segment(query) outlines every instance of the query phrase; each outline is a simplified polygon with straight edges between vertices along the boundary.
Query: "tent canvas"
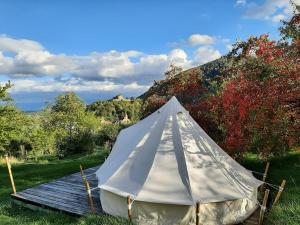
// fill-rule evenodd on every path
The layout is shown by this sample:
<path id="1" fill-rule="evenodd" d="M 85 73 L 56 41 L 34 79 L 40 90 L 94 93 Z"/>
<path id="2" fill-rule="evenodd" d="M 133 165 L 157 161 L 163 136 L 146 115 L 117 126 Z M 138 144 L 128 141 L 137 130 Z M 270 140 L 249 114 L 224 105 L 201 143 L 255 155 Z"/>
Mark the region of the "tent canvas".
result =
<path id="1" fill-rule="evenodd" d="M 113 215 L 127 217 L 126 197 L 130 196 L 134 200 L 133 207 L 133 216 L 135 220 L 143 224 L 193 224 L 195 214 L 193 209 L 196 203 L 201 203 L 200 213 L 207 216 L 202 217 L 201 222 L 207 224 L 227 224 L 239 222 L 249 216 L 257 206 L 257 189 L 262 183 L 253 176 L 251 172 L 244 168 L 222 150 L 193 119 L 176 98 L 172 97 L 167 103 L 158 110 L 136 124 L 120 132 L 111 153 L 105 162 L 96 173 L 100 190 L 100 198 L 104 211 Z"/>

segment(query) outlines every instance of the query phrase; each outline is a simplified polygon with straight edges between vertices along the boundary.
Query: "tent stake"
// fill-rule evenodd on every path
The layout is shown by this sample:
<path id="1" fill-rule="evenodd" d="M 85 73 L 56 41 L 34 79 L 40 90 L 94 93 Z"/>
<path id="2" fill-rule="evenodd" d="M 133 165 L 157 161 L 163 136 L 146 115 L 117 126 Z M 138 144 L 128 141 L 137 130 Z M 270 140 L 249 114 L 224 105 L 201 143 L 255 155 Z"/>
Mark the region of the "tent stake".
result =
<path id="1" fill-rule="evenodd" d="M 283 180 L 281 184 L 278 192 L 276 196 L 272 207 L 278 203 L 276 202 L 278 202 L 284 188 L 286 183 L 286 180 Z"/>
<path id="2" fill-rule="evenodd" d="M 198 201 L 196 204 L 196 225 L 200 225 L 200 204 Z"/>
<path id="3" fill-rule="evenodd" d="M 266 189 L 265 192 L 263 202 L 263 204 L 260 211 L 259 222 L 258 224 L 261 225 L 263 221 L 264 216 L 266 209 L 267 202 L 269 194 L 269 189 Z"/>
<path id="4" fill-rule="evenodd" d="M 13 176 L 12 172 L 11 167 L 10 161 L 8 155 L 5 155 L 6 161 L 7 166 L 9 174 L 12 187 L 14 195 L 15 193 L 16 195 L 16 189 Z"/>
<path id="5" fill-rule="evenodd" d="M 95 213 L 96 211 L 94 207 L 94 205 L 92 197 L 90 185 L 88 181 L 87 180 L 86 175 L 85 177 L 84 172 L 82 167 L 80 164 L 80 169 L 81 173 L 86 189 L 86 190 L 88 194 L 88 199 L 90 207 L 92 212 Z"/>
<path id="6" fill-rule="evenodd" d="M 267 162 L 263 176 L 263 182 L 265 182 L 267 177 L 267 175 L 269 168 L 270 164 L 271 163 Z M 261 192 L 262 192 L 264 188 L 264 184 L 262 184 L 261 187 Z"/>
<path id="7" fill-rule="evenodd" d="M 132 217 L 131 206 L 132 202 L 130 196 L 127 196 L 127 200 L 128 214 L 128 218 L 130 222 L 132 221 Z"/>

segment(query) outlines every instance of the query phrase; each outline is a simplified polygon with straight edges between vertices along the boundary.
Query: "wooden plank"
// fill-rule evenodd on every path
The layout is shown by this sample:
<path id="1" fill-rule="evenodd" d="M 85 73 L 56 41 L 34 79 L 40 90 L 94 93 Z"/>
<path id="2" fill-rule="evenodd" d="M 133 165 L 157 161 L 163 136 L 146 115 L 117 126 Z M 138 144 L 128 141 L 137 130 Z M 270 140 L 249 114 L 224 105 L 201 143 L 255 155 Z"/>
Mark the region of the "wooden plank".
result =
<path id="1" fill-rule="evenodd" d="M 55 190 L 56 192 L 70 194 L 82 196 L 86 196 L 86 192 L 82 192 L 71 189 L 66 189 L 62 190 L 60 186 L 54 185 L 42 185 L 37 188 L 44 190 L 45 191 L 49 190 L 50 191 Z M 98 191 L 92 191 L 93 195 L 92 196 L 96 198 L 97 196 L 99 199 L 99 195 Z M 33 191 L 35 190 L 34 188 Z"/>
<path id="2" fill-rule="evenodd" d="M 62 178 L 49 183 L 39 185 L 39 186 L 27 189 L 21 192 L 17 192 L 16 194 L 12 194 L 12 197 L 17 200 L 30 204 L 56 210 L 65 212 L 73 215 L 83 215 L 91 212 L 90 208 L 88 204 L 88 199 L 85 187 L 81 177 L 80 173 L 76 173 Z M 91 196 L 93 198 L 95 205 L 95 209 L 97 213 L 103 213 L 99 196 L 98 190 L 94 189 Z M 91 184 L 96 187 L 98 183 L 95 175 L 94 174 L 99 167 L 96 167 L 85 170 L 88 175 L 88 179 Z"/>
<path id="3" fill-rule="evenodd" d="M 57 183 L 67 186 L 71 186 L 75 188 L 77 187 L 77 188 L 85 190 L 85 188 L 82 182 L 82 179 L 80 183 L 71 183 L 58 180 L 54 182 Z"/>
<path id="4" fill-rule="evenodd" d="M 52 191 L 48 190 L 47 191 L 39 190 L 35 190 L 35 192 L 30 192 L 32 191 L 25 190 L 25 191 L 21 193 L 25 193 L 38 196 L 43 197 L 47 199 L 53 199 L 58 201 L 59 203 L 60 199 L 62 200 L 66 200 L 63 202 L 70 202 L 70 204 L 75 204 L 84 205 L 84 203 L 88 200 L 86 196 L 73 195 L 69 195 L 62 193 L 57 193 L 56 191 Z M 98 205 L 100 205 L 99 203 Z"/>
<path id="5" fill-rule="evenodd" d="M 79 209 L 79 210 L 68 205 L 61 204 L 57 204 L 54 202 L 50 200 L 42 198 L 33 195 L 25 194 L 27 193 L 22 193 L 22 195 L 19 194 L 18 196 L 20 199 L 20 197 L 25 199 L 29 201 L 30 202 L 34 202 L 38 203 L 42 206 L 48 206 L 48 207 L 75 214 L 79 215 L 83 215 L 88 212 L 81 209 Z"/>
<path id="6" fill-rule="evenodd" d="M 82 195 L 86 195 L 85 189 L 84 188 L 80 188 L 76 187 L 75 188 L 71 186 L 66 186 L 59 183 L 50 183 L 48 184 L 44 184 L 37 187 L 35 188 L 54 189 L 60 191 L 66 192 L 69 193 L 77 194 Z M 93 197 L 99 197 L 99 194 L 98 189 L 93 189 L 92 192 Z M 34 187 L 33 189 L 35 189 Z"/>
<path id="7" fill-rule="evenodd" d="M 52 193 L 40 191 L 33 192 L 29 192 L 25 190 L 25 191 L 22 192 L 21 195 L 25 194 L 27 195 L 34 196 L 50 200 L 51 201 L 59 203 L 61 202 L 62 203 L 70 204 L 70 205 L 74 203 L 75 204 L 82 203 L 83 208 L 84 207 L 85 201 L 81 202 L 74 196 L 72 198 L 68 198 L 61 195 L 57 194 L 56 195 Z"/>
<path id="8" fill-rule="evenodd" d="M 18 194 L 12 194 L 11 197 L 12 197 L 14 202 L 18 204 L 23 204 L 21 205 L 25 206 L 30 209 L 37 207 L 43 210 L 43 209 L 47 209 L 55 211 L 62 212 L 75 216 L 83 216 L 79 213 L 76 213 L 70 212 L 66 210 L 62 210 L 57 208 L 58 207 L 53 207 L 49 205 L 43 205 L 43 204 L 36 201 L 32 201 L 27 198 L 22 196 L 17 193 Z M 32 207 L 33 205 L 34 207 Z"/>
<path id="9" fill-rule="evenodd" d="M 85 205 L 84 203 L 80 204 L 80 201 L 75 202 L 74 200 L 72 201 L 68 200 L 70 199 L 63 198 L 59 198 L 55 196 L 48 195 L 46 196 L 42 193 L 34 193 L 34 194 L 26 192 L 22 192 L 22 196 L 26 196 L 30 200 L 36 199 L 46 201 L 50 204 L 53 204 L 58 205 L 64 207 L 70 207 L 73 209 L 78 209 L 87 211 L 89 210 Z"/>
<path id="10" fill-rule="evenodd" d="M 83 193 L 84 190 L 85 192 L 85 187 L 82 185 L 84 185 L 82 182 L 81 186 L 77 186 L 77 185 L 75 186 L 71 184 L 73 183 L 68 184 L 59 182 L 60 181 L 57 181 L 53 183 L 46 184 L 47 186 L 52 187 L 57 189 L 68 190 L 73 190 L 74 192 Z"/>
<path id="11" fill-rule="evenodd" d="M 64 192 L 70 194 L 85 196 L 87 196 L 87 194 L 86 190 L 78 190 L 70 188 L 64 188 L 63 186 L 55 185 L 43 185 L 42 187 L 38 187 L 45 190 L 49 189 L 50 190 L 57 190 L 59 192 Z M 93 190 L 91 194 L 93 198 L 99 198 L 99 192 L 97 190 Z"/>

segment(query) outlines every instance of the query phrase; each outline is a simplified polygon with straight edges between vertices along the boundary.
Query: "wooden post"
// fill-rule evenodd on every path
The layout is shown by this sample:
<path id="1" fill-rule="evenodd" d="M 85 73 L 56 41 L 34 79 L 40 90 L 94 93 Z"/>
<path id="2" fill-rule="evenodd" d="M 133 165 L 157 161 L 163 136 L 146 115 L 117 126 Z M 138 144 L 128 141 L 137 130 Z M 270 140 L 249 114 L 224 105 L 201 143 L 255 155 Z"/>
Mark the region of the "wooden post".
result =
<path id="1" fill-rule="evenodd" d="M 263 219 L 266 209 L 267 202 L 269 194 L 269 189 L 266 189 L 264 196 L 263 203 L 261 207 L 259 219 L 259 223 L 257 224 L 261 225 L 263 221 Z"/>
<path id="2" fill-rule="evenodd" d="M 130 196 L 127 196 L 127 200 L 128 214 L 128 218 L 131 223 L 132 220 L 132 213 L 131 208 L 132 202 Z"/>
<path id="3" fill-rule="evenodd" d="M 286 183 L 286 180 L 283 180 L 281 184 L 278 192 L 276 196 L 272 207 L 278 203 L 276 202 L 278 202 L 284 188 Z"/>
<path id="4" fill-rule="evenodd" d="M 93 201 L 91 191 L 89 182 L 87 180 L 86 175 L 85 177 L 84 172 L 82 167 L 80 164 L 80 169 L 81 173 L 86 189 L 86 190 L 88 194 L 88 199 L 90 207 L 92 212 L 94 213 L 96 212 Z"/>
<path id="5" fill-rule="evenodd" d="M 92 195 L 89 182 L 86 180 L 86 184 L 88 195 L 89 202 L 91 209 L 93 213 L 97 213 L 96 212 L 93 201 L 92 196 Z"/>
<path id="6" fill-rule="evenodd" d="M 263 177 L 263 182 L 265 182 L 269 168 L 270 164 L 268 161 L 265 168 L 265 171 Z"/>
<path id="7" fill-rule="evenodd" d="M 198 201 L 196 204 L 196 225 L 200 225 L 200 204 Z"/>
<path id="8" fill-rule="evenodd" d="M 267 177 L 268 170 L 269 170 L 270 163 L 268 162 L 267 162 L 263 176 L 263 180 L 261 181 L 265 182 Z M 263 183 L 261 186 L 261 193 L 263 191 L 264 185 Z"/>
<path id="9" fill-rule="evenodd" d="M 8 155 L 5 155 L 7 167 L 8 169 L 10 179 L 14 195 L 15 193 L 16 195 L 16 189 L 14 181 L 12 172 L 11 167 L 11 166 Z"/>

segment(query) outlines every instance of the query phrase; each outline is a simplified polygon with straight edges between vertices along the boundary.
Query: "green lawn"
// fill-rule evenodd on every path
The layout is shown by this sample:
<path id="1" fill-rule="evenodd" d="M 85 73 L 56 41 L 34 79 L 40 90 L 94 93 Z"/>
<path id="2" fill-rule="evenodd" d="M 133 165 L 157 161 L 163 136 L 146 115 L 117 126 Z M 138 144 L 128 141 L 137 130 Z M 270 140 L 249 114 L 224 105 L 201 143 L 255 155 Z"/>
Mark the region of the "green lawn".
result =
<path id="1" fill-rule="evenodd" d="M 40 211 L 33 211 L 14 204 L 11 201 L 9 196 L 11 189 L 7 173 L 7 169 L 4 164 L 0 164 L 0 225 L 10 224 L 17 225 L 48 225 L 70 224 L 75 225 L 96 224 L 115 225 L 128 224 L 126 220 L 119 219 L 106 216 L 98 216 L 90 215 L 86 217 L 78 218 L 73 217 L 60 213 L 53 212 L 49 213 Z M 287 184 L 279 204 L 274 208 L 270 212 L 266 219 L 265 224 L 272 224 L 279 225 L 286 224 L 295 225 L 300 223 L 300 153 L 292 152 L 288 156 L 272 160 L 271 162 L 269 175 L 267 181 L 279 185 L 282 179 L 287 179 Z M 12 165 L 16 185 L 18 191 L 43 183 L 48 182 L 52 180 L 78 171 L 80 163 L 86 168 L 95 166 L 102 163 L 107 154 L 104 150 L 92 155 L 84 156 L 79 156 L 62 160 L 42 160 L 38 162 L 22 163 L 17 163 Z M 248 156 L 244 163 L 246 168 L 256 171 L 264 171 L 264 164 L 256 159 L 255 156 Z M 270 197 L 274 199 L 274 189 Z"/>

